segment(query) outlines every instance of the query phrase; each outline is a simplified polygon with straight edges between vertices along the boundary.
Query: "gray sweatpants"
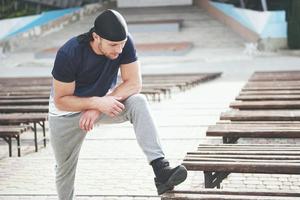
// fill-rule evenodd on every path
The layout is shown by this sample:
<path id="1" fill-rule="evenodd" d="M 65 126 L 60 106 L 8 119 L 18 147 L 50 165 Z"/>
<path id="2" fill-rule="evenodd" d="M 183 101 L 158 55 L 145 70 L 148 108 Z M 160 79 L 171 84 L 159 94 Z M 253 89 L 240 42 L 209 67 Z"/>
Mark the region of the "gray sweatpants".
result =
<path id="1" fill-rule="evenodd" d="M 56 161 L 56 184 L 59 200 L 72 200 L 74 197 L 74 183 L 77 163 L 81 146 L 86 135 L 84 131 L 79 128 L 79 120 L 82 114 L 78 113 L 70 116 L 49 116 L 50 135 L 50 139 Z M 147 101 L 144 95 L 138 94 L 131 96 L 124 101 L 125 108 L 119 116 L 112 118 L 102 113 L 97 121 L 97 124 L 120 123 L 124 122 L 128 120 L 133 124 L 136 137 L 138 143 L 145 154 L 149 163 L 153 160 L 164 156 L 157 133 L 157 129 L 150 112 Z"/>

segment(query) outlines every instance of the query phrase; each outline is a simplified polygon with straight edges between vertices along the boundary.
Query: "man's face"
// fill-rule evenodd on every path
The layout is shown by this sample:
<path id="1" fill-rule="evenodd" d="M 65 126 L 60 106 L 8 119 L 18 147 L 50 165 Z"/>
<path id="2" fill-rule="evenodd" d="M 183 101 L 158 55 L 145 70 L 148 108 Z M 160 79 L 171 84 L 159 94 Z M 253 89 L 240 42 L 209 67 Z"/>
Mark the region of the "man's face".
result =
<path id="1" fill-rule="evenodd" d="M 124 41 L 120 41 L 114 42 L 116 41 L 110 41 L 105 39 L 98 36 L 96 40 L 97 42 L 97 46 L 99 51 L 105 56 L 112 60 L 118 58 L 119 54 L 121 54 L 127 40 L 128 39 L 122 40 Z"/>

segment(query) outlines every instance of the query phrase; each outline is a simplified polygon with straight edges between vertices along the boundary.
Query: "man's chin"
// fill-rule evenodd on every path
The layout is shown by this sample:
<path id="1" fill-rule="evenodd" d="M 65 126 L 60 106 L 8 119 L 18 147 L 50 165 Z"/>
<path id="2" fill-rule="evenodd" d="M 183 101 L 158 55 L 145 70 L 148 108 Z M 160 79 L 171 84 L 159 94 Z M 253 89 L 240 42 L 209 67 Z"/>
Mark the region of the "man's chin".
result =
<path id="1" fill-rule="evenodd" d="M 114 54 L 116 55 L 111 55 L 110 58 L 111 59 L 113 60 L 118 58 L 119 54 Z"/>

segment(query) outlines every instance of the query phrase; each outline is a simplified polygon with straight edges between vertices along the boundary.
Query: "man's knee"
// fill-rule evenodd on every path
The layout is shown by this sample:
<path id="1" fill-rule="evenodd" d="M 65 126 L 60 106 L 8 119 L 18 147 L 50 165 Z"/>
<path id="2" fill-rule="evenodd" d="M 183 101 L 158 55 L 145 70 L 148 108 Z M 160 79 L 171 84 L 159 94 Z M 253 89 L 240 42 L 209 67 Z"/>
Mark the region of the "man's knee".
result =
<path id="1" fill-rule="evenodd" d="M 132 107 L 132 106 L 134 107 L 139 106 L 137 107 L 141 106 L 145 106 L 147 103 L 147 97 L 146 99 L 145 95 L 141 94 L 135 94 L 127 98 L 125 104 L 128 106 Z"/>

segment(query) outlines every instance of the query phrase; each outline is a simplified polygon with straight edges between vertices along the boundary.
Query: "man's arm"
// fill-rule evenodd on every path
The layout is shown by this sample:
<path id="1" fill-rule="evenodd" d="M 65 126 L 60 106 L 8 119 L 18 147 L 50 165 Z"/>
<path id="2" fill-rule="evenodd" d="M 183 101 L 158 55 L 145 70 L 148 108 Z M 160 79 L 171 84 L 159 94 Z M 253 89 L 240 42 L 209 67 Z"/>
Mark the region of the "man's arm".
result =
<path id="1" fill-rule="evenodd" d="M 121 77 L 123 82 L 114 89 L 109 95 L 110 96 L 117 96 L 122 98 L 122 100 L 123 100 L 134 94 L 136 94 L 140 92 L 142 88 L 142 82 L 140 70 L 140 65 L 139 61 L 136 61 L 128 64 L 124 64 L 120 66 L 121 73 Z"/>
<path id="2" fill-rule="evenodd" d="M 110 98 L 114 96 L 121 97 L 115 100 L 121 101 L 132 95 L 140 92 L 142 84 L 140 70 L 140 66 L 138 61 L 132 63 L 120 66 L 121 70 L 121 75 L 123 82 L 118 86 L 109 94 L 104 97 Z M 79 124 L 81 129 L 87 131 L 93 130 L 93 126 L 96 119 L 99 115 L 100 114 L 99 110 L 91 109 L 87 109 L 83 114 L 80 119 Z M 116 117 L 117 113 L 115 113 Z M 113 117 L 112 115 L 109 116 Z"/>
<path id="3" fill-rule="evenodd" d="M 92 109 L 97 110 L 106 114 L 110 116 L 115 116 L 121 112 L 124 108 L 123 104 L 119 102 L 119 98 L 115 96 L 95 97 L 80 97 L 74 96 L 75 86 L 75 82 L 67 83 L 63 82 L 53 79 L 54 97 L 54 101 L 56 106 L 59 110 L 68 111 L 82 111 Z"/>

